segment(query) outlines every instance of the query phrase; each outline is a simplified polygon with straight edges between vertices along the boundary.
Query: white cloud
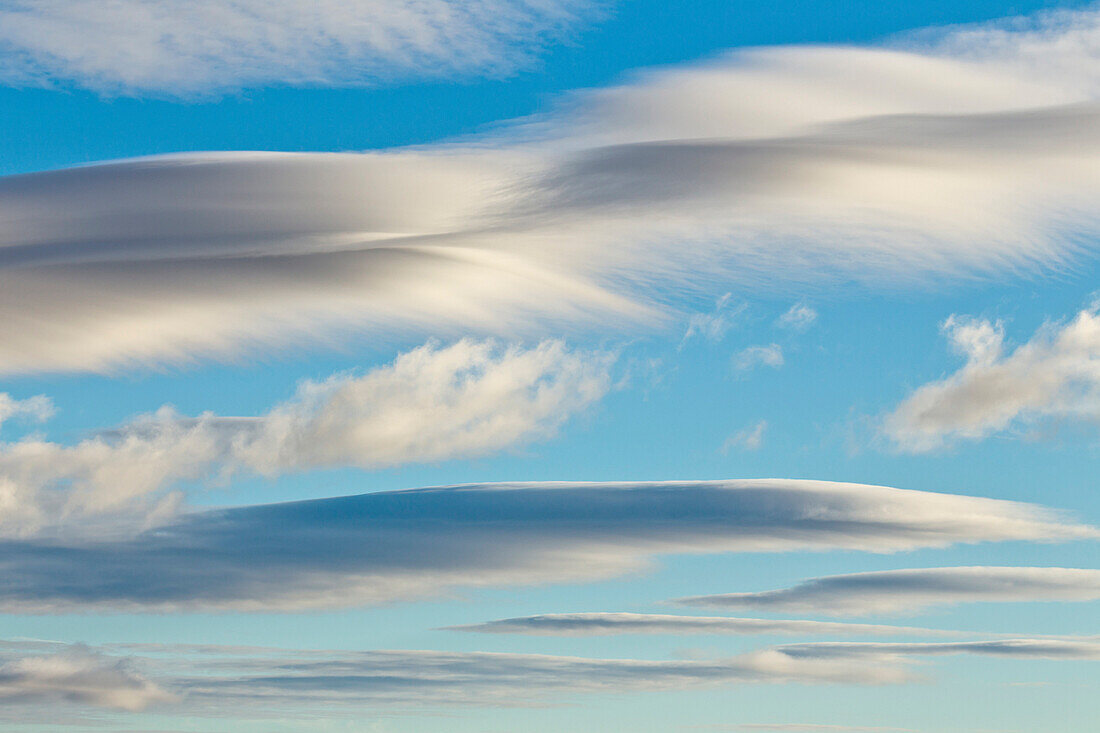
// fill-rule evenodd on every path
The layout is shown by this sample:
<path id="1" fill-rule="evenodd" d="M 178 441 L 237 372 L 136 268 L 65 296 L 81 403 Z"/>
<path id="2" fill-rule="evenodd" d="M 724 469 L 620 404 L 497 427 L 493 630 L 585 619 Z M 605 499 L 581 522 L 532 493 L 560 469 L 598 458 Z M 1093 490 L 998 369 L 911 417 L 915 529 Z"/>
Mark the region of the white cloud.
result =
<path id="1" fill-rule="evenodd" d="M 416 329 L 436 334 L 526 332 L 547 321 L 579 327 L 661 322 L 658 314 L 684 290 L 722 292 L 731 285 L 774 289 L 814 280 L 885 284 L 1067 263 L 1095 231 L 1100 193 L 1100 33 L 1095 32 L 1100 13 L 1089 12 L 1038 31 L 997 35 L 962 54 L 950 35 L 938 44 L 913 48 L 789 47 L 740 51 L 706 63 L 652 72 L 620 86 L 578 94 L 554 113 L 495 131 L 470 144 L 344 155 L 221 153 L 149 159 L 0 179 L 0 371 L 93 370 L 230 357 L 263 349 L 320 344 L 355 333 Z"/>
<path id="2" fill-rule="evenodd" d="M 780 327 L 796 331 L 803 331 L 809 328 L 816 320 L 818 316 L 816 310 L 802 303 L 795 303 L 777 319 L 776 324 Z"/>
<path id="3" fill-rule="evenodd" d="M 610 389 L 613 354 L 571 350 L 559 341 L 545 341 L 530 348 L 464 340 L 445 347 L 431 343 L 398 356 L 393 363 L 359 374 L 341 374 L 319 383 L 303 382 L 294 398 L 254 417 L 221 417 L 208 413 L 189 419 L 168 407 L 70 446 L 34 437 L 0 445 L 0 533 L 18 536 L 47 532 L 96 532 L 105 521 L 114 530 L 122 519 L 142 523 L 167 521 L 179 497 L 170 491 L 180 481 L 226 477 L 241 472 L 268 476 L 320 467 L 349 466 L 368 468 L 478 456 L 550 436 L 571 416 L 594 404 Z"/>
<path id="4" fill-rule="evenodd" d="M 1035 506 L 999 500 L 852 484 L 776 479 L 704 482 L 486 484 L 402 491 L 188 513 L 147 532 L 85 539 L 70 534 L 3 541 L 5 572 L 0 575 L 0 611 L 11 612 L 239 610 L 264 611 L 338 607 L 444 595 L 463 588 L 587 581 L 639 570 L 657 556 L 673 553 L 772 552 L 840 549 L 887 553 L 963 542 L 1096 539 L 1100 532 Z"/>
<path id="5" fill-rule="evenodd" d="M 752 426 L 729 436 L 723 445 L 723 453 L 727 452 L 732 448 L 737 447 L 747 450 L 754 451 L 759 449 L 763 444 L 765 430 L 767 429 L 768 424 L 766 420 L 762 420 Z"/>
<path id="6" fill-rule="evenodd" d="M 767 345 L 756 345 L 745 348 L 733 357 L 734 367 L 739 370 L 749 370 L 758 366 L 781 367 L 785 362 L 782 348 L 779 344 L 774 343 Z"/>
<path id="7" fill-rule="evenodd" d="M 950 317 L 943 327 L 954 348 L 966 357 L 966 363 L 958 372 L 942 380 L 923 385 L 884 418 L 883 432 L 901 449 L 916 452 L 931 450 L 958 439 L 980 439 L 1019 424 L 1054 418 L 1100 421 L 1100 315 L 1095 308 L 1079 312 L 1071 322 L 1045 326 L 1028 341 L 1009 353 L 1005 353 L 1003 326 L 989 321 Z"/>
<path id="8" fill-rule="evenodd" d="M 701 596 L 679 599 L 677 603 L 711 607 L 764 610 L 788 613 L 814 613 L 832 615 L 860 615 L 915 612 L 934 606 L 973 602 L 1089 601 L 1100 599 L 1100 570 L 1051 567 L 943 567 L 870 572 L 815 578 L 786 589 L 755 592 Z"/>
<path id="9" fill-rule="evenodd" d="M 546 614 L 497 620 L 473 625 L 446 627 L 450 630 L 484 633 L 575 636 L 624 634 L 678 634 L 793 635 L 914 635 L 932 636 L 955 635 L 961 632 L 897 626 L 801 620 L 687 616 L 656 614 L 590 612 L 578 613 Z"/>
<path id="10" fill-rule="evenodd" d="M 0 427 L 5 421 L 15 418 L 28 418 L 34 421 L 41 422 L 47 420 L 54 412 L 54 407 L 52 403 L 47 397 L 40 395 L 20 400 L 12 398 L 9 393 L 0 393 Z"/>
<path id="11" fill-rule="evenodd" d="M 689 317 L 688 326 L 680 344 L 681 349 L 692 337 L 701 337 L 713 342 L 721 341 L 736 320 L 748 308 L 745 302 L 732 303 L 732 293 L 726 293 L 717 300 L 713 311 L 706 313 L 694 313 Z"/>
<path id="12" fill-rule="evenodd" d="M 498 707 L 544 704 L 567 695 L 692 689 L 745 684 L 877 684 L 903 682 L 909 677 L 895 660 L 816 658 L 763 649 L 725 658 L 706 660 L 611 659 L 530 654 L 412 650 L 347 650 L 252 648 L 210 645 L 199 648 L 182 645 L 106 645 L 92 649 L 39 642 L 40 653 L 17 662 L 25 666 L 50 667 L 75 654 L 95 660 L 95 666 L 109 673 L 98 680 L 60 681 L 52 698 L 13 697 L 0 713 L 9 720 L 43 715 L 42 702 L 54 702 L 54 715 L 62 702 L 120 709 L 154 706 L 162 713 L 215 714 L 224 719 L 258 717 L 277 711 L 281 716 L 362 714 L 363 706 L 385 706 L 388 712 L 412 711 L 418 714 L 438 706 L 477 704 Z M 109 674 L 112 668 L 142 667 L 156 684 L 130 673 L 123 680 Z M 79 694 L 89 681 L 96 687 L 93 695 Z"/>
<path id="13" fill-rule="evenodd" d="M 132 670 L 125 659 L 110 658 L 79 646 L 74 646 L 52 654 L 9 658 L 0 660 L 0 701 L 6 706 L 18 704 L 53 705 L 60 703 L 74 703 L 124 711 L 138 711 L 152 705 L 174 701 L 174 697 L 146 678 Z"/>
<path id="14" fill-rule="evenodd" d="M 545 43 L 560 38 L 600 6 L 573 0 L 468 0 L 459 4 L 442 0 L 231 0 L 225 3 L 214 0 L 114 0 L 22 0 L 0 6 L 0 82 L 18 85 L 69 82 L 107 93 L 188 95 L 270 85 L 321 86 L 361 86 L 408 78 L 479 74 L 502 75 L 529 61 Z"/>
<path id="15" fill-rule="evenodd" d="M 51 719 L 68 704 L 134 710 L 155 705 L 158 712 L 215 715 L 227 720 L 276 714 L 293 718 L 316 715 L 361 714 L 364 705 L 385 706 L 388 713 L 416 712 L 448 705 L 521 706 L 549 702 L 569 695 L 693 689 L 746 684 L 813 684 L 878 685 L 912 681 L 909 669 L 919 657 L 964 654 L 1025 659 L 1090 660 L 1100 659 L 1100 644 L 1093 640 L 1018 639 L 937 643 L 821 642 L 764 648 L 730 657 L 704 660 L 610 659 L 530 654 L 416 650 L 338 650 L 156 644 L 110 644 L 91 649 L 56 643 L 0 642 L 2 652 L 5 668 L 14 669 L 12 679 L 31 687 L 30 694 L 12 694 L 0 713 L 5 719 L 26 722 L 43 716 L 42 702 L 48 703 Z M 896 731 L 905 729 L 786 724 L 749 724 L 741 729 L 809 731 Z M 72 673 L 72 657 L 91 660 Z M 38 654 L 27 657 L 26 647 L 34 647 Z M 137 666 L 145 672 L 140 676 L 129 670 Z M 41 680 L 45 690 L 34 689 Z"/>

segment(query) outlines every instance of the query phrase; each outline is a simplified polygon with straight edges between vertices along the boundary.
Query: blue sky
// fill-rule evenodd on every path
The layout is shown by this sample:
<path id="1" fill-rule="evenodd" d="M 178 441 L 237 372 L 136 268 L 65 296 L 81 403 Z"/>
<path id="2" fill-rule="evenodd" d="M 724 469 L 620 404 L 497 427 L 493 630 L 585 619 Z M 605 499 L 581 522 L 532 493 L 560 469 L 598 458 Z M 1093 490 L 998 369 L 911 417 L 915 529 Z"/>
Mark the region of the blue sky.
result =
<path id="1" fill-rule="evenodd" d="M 1064 3 L 725 3 L 449 2 L 97 3 L 0 2 L 0 579 L 0 717 L 12 730 L 627 731 L 1085 731 L 1096 717 L 1099 504 L 1095 484 L 1100 412 L 1100 319 L 1095 251 L 1100 180 L 1100 10 Z M 687 616 L 886 625 L 702 634 Z M 733 605 L 716 597 L 787 589 L 803 606 Z M 538 634 L 536 616 L 595 613 L 558 619 L 559 634 Z M 799 584 L 821 578 L 840 595 L 818 597 Z M 479 625 L 514 618 L 508 634 Z"/>

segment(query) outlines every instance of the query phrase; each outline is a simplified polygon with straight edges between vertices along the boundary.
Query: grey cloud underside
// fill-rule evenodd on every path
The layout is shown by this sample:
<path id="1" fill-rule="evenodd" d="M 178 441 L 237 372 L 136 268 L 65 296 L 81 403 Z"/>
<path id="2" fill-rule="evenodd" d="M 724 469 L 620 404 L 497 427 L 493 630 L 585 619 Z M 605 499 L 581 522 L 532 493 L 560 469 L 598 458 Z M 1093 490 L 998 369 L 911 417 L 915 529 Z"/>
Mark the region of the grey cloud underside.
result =
<path id="1" fill-rule="evenodd" d="M 796 613 L 812 612 L 833 615 L 863 615 L 877 613 L 902 613 L 919 611 L 932 606 L 971 602 L 1090 601 L 1100 599 L 1100 570 L 1051 567 L 986 567 L 978 566 L 911 569 L 872 572 L 816 578 L 785 589 L 758 592 L 722 594 L 679 599 L 678 603 L 689 605 Z"/>
<path id="2" fill-rule="evenodd" d="M 1098 537 L 1097 531 L 1033 506 L 987 499 L 861 485 L 797 480 L 746 480 L 707 482 L 568 484 L 493 484 L 374 493 L 359 496 L 201 512 L 135 537 L 80 541 L 43 538 L 0 542 L 0 609 L 10 612 L 58 612 L 75 610 L 178 610 L 223 609 L 264 610 L 334 607 L 436 595 L 465 587 L 576 581 L 606 577 L 638 568 L 659 554 L 844 549 L 885 552 L 979 541 L 1020 540 L 1057 541 Z"/>
<path id="3" fill-rule="evenodd" d="M 958 635 L 963 632 L 898 626 L 801 620 L 687 616 L 659 614 L 592 612 L 579 613 L 547 614 L 496 620 L 479 624 L 449 627 L 448 630 L 485 633 L 572 636 L 630 634 L 682 634 L 791 635 L 916 635 L 928 636 Z"/>
<path id="4" fill-rule="evenodd" d="M 656 324 L 685 289 L 818 282 L 834 276 L 876 283 L 1068 262 L 1095 228 L 1100 182 L 1100 117 L 1091 82 L 1066 77 L 1057 85 L 1018 78 L 1019 68 L 886 50 L 789 48 L 750 52 L 695 67 L 661 72 L 620 87 L 590 92 L 542 120 L 505 128 L 474 143 L 358 154 L 207 153 L 129 161 L 0 179 L 0 372 L 113 369 L 128 365 L 236 357 L 257 350 L 343 342 L 351 334 L 525 332 L 551 324 L 578 328 Z M 820 70 L 835 68 L 844 75 L 822 80 Z M 838 96 L 813 97 L 833 87 Z"/>

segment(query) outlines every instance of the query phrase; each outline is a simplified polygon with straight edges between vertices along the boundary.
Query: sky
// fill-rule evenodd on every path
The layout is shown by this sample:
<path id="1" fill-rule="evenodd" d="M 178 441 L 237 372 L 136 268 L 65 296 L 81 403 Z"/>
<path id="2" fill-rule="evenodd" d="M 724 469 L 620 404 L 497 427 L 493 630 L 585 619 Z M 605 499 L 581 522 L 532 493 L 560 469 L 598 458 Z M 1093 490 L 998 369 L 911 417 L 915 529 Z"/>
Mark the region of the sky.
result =
<path id="1" fill-rule="evenodd" d="M 1052 2 L 876 3 L 448 0 L 0 0 L 0 721 L 10 731 L 706 731 L 1079 733 L 1100 717 L 1100 506 L 1095 487 L 1100 444 L 1100 5 Z"/>

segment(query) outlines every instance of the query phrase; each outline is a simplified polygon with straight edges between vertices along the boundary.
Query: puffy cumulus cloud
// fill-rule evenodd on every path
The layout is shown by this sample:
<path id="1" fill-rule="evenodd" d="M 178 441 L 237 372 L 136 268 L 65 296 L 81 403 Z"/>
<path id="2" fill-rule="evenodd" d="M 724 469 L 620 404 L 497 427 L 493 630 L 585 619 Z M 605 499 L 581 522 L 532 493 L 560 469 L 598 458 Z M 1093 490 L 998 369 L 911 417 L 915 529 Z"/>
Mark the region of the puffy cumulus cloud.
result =
<path id="1" fill-rule="evenodd" d="M 0 533 L 18 536 L 62 531 L 67 535 L 117 526 L 121 520 L 155 523 L 167 521 L 181 497 L 171 490 L 181 481 L 229 476 L 241 472 L 269 476 L 321 467 L 348 466 L 371 468 L 483 455 L 551 435 L 570 417 L 598 401 L 610 388 L 613 353 L 573 351 L 559 341 L 545 341 L 529 348 L 465 340 L 446 346 L 431 343 L 398 356 L 392 363 L 360 374 L 342 373 L 321 382 L 304 382 L 294 397 L 262 415 L 250 417 L 181 416 L 169 407 L 69 446 L 34 437 L 0 445 Z M 0 400 L 0 411 L 8 404 L 38 409 L 38 402 L 6 403 Z"/>
<path id="2" fill-rule="evenodd" d="M 960 632 L 898 626 L 801 620 L 689 616 L 654 614 L 591 612 L 580 613 L 547 614 L 496 620 L 480 624 L 446 627 L 450 630 L 485 633 L 573 636 L 625 634 L 678 634 L 791 635 L 954 635 Z"/>
<path id="3" fill-rule="evenodd" d="M 54 413 L 54 407 L 51 401 L 47 397 L 40 395 L 20 400 L 12 398 L 9 393 L 0 393 L 0 427 L 6 421 L 13 418 L 27 418 L 40 422 L 47 420 Z"/>
<path id="4" fill-rule="evenodd" d="M 0 540 L 0 610 L 8 612 L 66 612 L 74 610 L 165 611 L 228 609 L 259 611 L 337 607 L 447 594 L 463 588 L 593 580 L 641 569 L 655 556 L 676 553 L 765 552 L 841 549 L 888 552 L 969 542 L 1012 540 L 1051 541 L 1096 538 L 1099 531 L 1034 506 L 998 500 L 863 485 L 799 480 L 735 480 L 706 482 L 485 484 L 374 493 L 356 496 L 195 512 L 135 536 L 100 537 L 86 540 L 65 536 Z"/>
<path id="5" fill-rule="evenodd" d="M 483 74 L 501 75 L 528 61 L 544 43 L 560 38 L 601 6 L 576 0 L 474 0 L 457 4 L 443 0 L 355 0 L 351 2 L 291 0 L 176 0 L 96 2 L 92 0 L 18 0 L 0 5 L 0 81 L 15 85 L 72 83 L 107 93 L 193 95 L 266 85 L 325 86 L 360 86 L 406 78 Z"/>
<path id="6" fill-rule="evenodd" d="M 73 703 L 123 711 L 138 711 L 155 704 L 169 702 L 176 699 L 152 681 L 132 670 L 126 659 L 109 657 L 80 646 L 75 646 L 49 654 L 26 656 L 0 656 L 0 701 L 5 707 L 17 704 L 52 705 L 59 703 Z"/>
<path id="7" fill-rule="evenodd" d="M 788 47 L 744 50 L 699 64 L 647 73 L 619 86 L 576 94 L 553 113 L 496 130 L 471 143 L 345 155 L 224 153 L 155 158 L 0 179 L 0 371 L 105 370 L 127 365 L 224 358 L 259 349 L 315 344 L 351 333 L 407 328 L 515 333 L 549 320 L 581 326 L 651 323 L 686 289 L 787 288 L 808 280 L 883 283 L 1065 263 L 1095 229 L 1100 188 L 1100 73 L 1097 11 L 977 38 L 974 29 L 955 30 L 935 43 L 892 48 Z"/>
<path id="8" fill-rule="evenodd" d="M 914 611 L 937 605 L 977 602 L 1087 601 L 1100 599 L 1100 570 L 1051 567 L 982 567 L 978 566 L 910 569 L 871 572 L 815 578 L 786 589 L 757 592 L 702 596 L 679 599 L 682 604 L 714 607 L 763 610 L 790 613 L 812 612 L 833 615 L 860 615 Z"/>
<path id="9" fill-rule="evenodd" d="M 920 387 L 883 420 L 884 432 L 900 449 L 915 452 L 928 451 L 960 439 L 980 439 L 1014 426 L 1051 418 L 1100 421 L 1100 313 L 1096 307 L 1080 311 L 1069 323 L 1046 325 L 1030 340 L 1006 354 L 1002 324 L 953 316 L 944 323 L 944 330 L 955 349 L 966 357 L 966 363 L 956 374 Z"/>

